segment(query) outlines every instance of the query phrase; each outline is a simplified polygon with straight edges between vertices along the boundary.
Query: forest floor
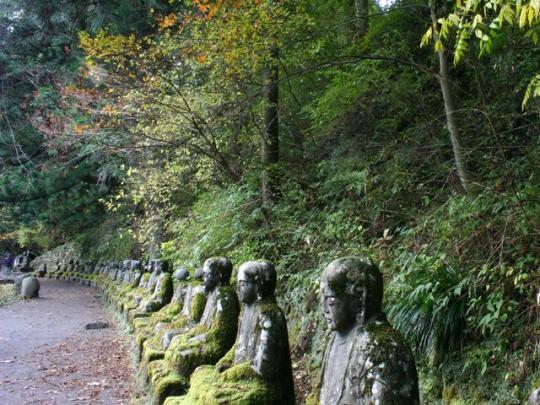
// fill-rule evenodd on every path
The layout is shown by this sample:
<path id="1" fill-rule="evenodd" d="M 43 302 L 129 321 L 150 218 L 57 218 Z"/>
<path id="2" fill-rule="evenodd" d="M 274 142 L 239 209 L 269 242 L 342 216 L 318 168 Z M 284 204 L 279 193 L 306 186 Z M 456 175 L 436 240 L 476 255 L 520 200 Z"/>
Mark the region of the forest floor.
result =
<path id="1" fill-rule="evenodd" d="M 122 334 L 120 327 L 104 310 L 94 289 L 61 281 L 40 279 L 41 289 L 39 299 L 22 301 L 0 308 L 0 404 L 38 404 L 42 405 L 65 404 L 121 404 L 130 403 L 141 394 L 137 386 L 129 338 Z M 85 324 L 105 321 L 110 327 L 105 329 L 85 330 Z"/>

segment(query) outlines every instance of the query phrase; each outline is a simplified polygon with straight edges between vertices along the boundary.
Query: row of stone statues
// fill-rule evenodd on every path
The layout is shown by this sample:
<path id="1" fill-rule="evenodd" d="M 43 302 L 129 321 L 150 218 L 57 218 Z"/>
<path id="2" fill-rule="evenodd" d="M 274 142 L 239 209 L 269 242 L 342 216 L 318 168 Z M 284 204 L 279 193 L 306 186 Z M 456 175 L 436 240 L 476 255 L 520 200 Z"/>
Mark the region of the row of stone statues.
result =
<path id="1" fill-rule="evenodd" d="M 178 267 L 172 275 L 168 261 L 152 260 L 145 264 L 132 260 L 111 263 L 71 262 L 59 265 L 47 276 L 78 281 L 101 289 L 105 298 L 118 309 L 133 328 L 137 344 L 141 371 L 152 388 L 152 402 L 167 405 L 210 404 L 295 404 L 295 399 L 286 320 L 283 312 L 276 302 L 276 272 L 273 265 L 266 261 L 250 261 L 242 264 L 236 273 L 236 289 L 230 283 L 233 270 L 232 263 L 224 257 L 206 259 L 203 267 L 192 274 L 184 267 Z M 379 269 L 368 260 L 356 257 L 347 257 L 333 261 L 327 266 L 321 277 L 321 297 L 324 315 L 331 333 L 324 356 L 319 383 L 308 399 L 309 404 L 419 404 L 417 373 L 412 353 L 399 333 L 390 326 L 382 310 L 383 280 Z"/>

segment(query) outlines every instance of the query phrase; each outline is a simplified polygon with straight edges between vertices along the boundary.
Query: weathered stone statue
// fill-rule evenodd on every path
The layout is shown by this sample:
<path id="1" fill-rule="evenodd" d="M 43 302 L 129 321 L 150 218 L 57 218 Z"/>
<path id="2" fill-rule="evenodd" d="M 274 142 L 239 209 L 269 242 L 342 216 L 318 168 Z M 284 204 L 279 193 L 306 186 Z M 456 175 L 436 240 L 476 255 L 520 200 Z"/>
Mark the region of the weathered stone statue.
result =
<path id="1" fill-rule="evenodd" d="M 171 299 L 170 302 L 158 311 L 153 313 L 144 324 L 138 323 L 141 321 L 136 319 L 134 325 L 139 358 L 140 361 L 143 350 L 143 343 L 154 334 L 154 328 L 157 323 L 164 322 L 170 322 L 181 310 L 188 285 L 189 273 L 187 270 L 180 275 L 178 273 L 178 269 L 174 274 L 174 278 L 178 282 Z"/>
<path id="2" fill-rule="evenodd" d="M 206 293 L 204 287 L 201 283 L 202 277 L 202 271 L 195 274 L 194 279 L 180 282 L 169 305 L 153 315 L 147 326 L 136 335 L 136 340 L 141 346 L 141 357 L 142 363 L 141 367 L 147 367 L 148 363 L 163 358 L 165 354 L 165 351 L 173 337 L 190 328 L 198 323 L 202 315 L 206 301 Z M 164 336 L 167 335 L 165 347 L 163 344 Z"/>
<path id="3" fill-rule="evenodd" d="M 419 404 L 418 381 L 414 359 L 411 351 L 400 334 L 390 326 L 382 310 L 383 284 L 382 276 L 377 267 L 368 260 L 356 257 L 346 257 L 334 261 L 324 270 L 321 281 L 321 292 L 326 320 L 332 333 L 324 355 L 319 392 L 312 396 L 309 403 L 344 405 L 355 404 L 397 404 L 395 405 Z"/>
<path id="4" fill-rule="evenodd" d="M 123 274 L 121 284 L 118 284 L 111 287 L 114 291 L 111 297 L 111 299 L 114 303 L 119 311 L 122 312 L 124 304 L 124 297 L 133 291 L 133 289 L 137 288 L 140 280 L 141 274 L 140 270 L 138 268 L 138 262 L 134 260 L 124 260 L 122 263 L 123 270 Z"/>
<path id="5" fill-rule="evenodd" d="M 239 298 L 243 305 L 238 332 L 234 346 L 214 367 L 206 366 L 198 368 L 192 376 L 190 392 L 184 397 L 169 397 L 165 404 L 180 404 L 239 403 L 246 405 L 278 404 L 282 405 L 295 404 L 294 388 L 285 315 L 276 303 L 274 292 L 276 284 L 276 272 L 271 263 L 264 261 L 251 261 L 243 264 L 238 271 L 237 289 Z"/>
<path id="6" fill-rule="evenodd" d="M 27 272 L 31 270 L 30 263 L 31 258 L 30 257 L 27 251 L 22 255 L 20 255 L 15 257 L 13 267 L 14 267 L 14 271 L 19 272 Z"/>
<path id="7" fill-rule="evenodd" d="M 156 260 L 154 264 L 155 268 L 153 273 L 155 277 L 155 285 L 152 295 L 141 301 L 137 309 L 133 311 L 131 320 L 141 317 L 147 317 L 151 313 L 157 311 L 165 305 L 170 302 L 173 294 L 173 285 L 171 276 L 169 272 L 169 263 L 166 261 Z"/>
<path id="8" fill-rule="evenodd" d="M 154 292 L 157 280 L 156 273 L 155 275 L 156 270 L 154 265 L 154 261 L 151 261 L 149 265 L 145 266 L 145 270 L 148 272 L 143 273 L 140 279 L 139 287 L 134 289 L 129 292 L 123 300 L 123 312 L 127 313 L 136 309 L 144 298 L 150 296 Z"/>
<path id="9" fill-rule="evenodd" d="M 208 295 L 203 314 L 198 324 L 178 335 L 172 339 L 164 359 L 150 363 L 148 370 L 154 390 L 154 402 L 162 403 L 167 396 L 183 394 L 189 382 L 188 378 L 195 368 L 203 364 L 215 364 L 220 358 L 224 356 L 233 344 L 236 336 L 239 311 L 239 306 L 235 290 L 229 285 L 233 266 L 227 258 L 212 258 L 206 260 L 204 264 L 204 285 Z"/>

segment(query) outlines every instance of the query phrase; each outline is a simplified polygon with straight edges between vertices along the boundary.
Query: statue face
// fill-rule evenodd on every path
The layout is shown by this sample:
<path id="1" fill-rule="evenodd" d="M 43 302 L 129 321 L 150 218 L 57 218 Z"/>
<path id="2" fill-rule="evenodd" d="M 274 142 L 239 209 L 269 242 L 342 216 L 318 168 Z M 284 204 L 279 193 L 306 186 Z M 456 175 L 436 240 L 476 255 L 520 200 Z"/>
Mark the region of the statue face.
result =
<path id="1" fill-rule="evenodd" d="M 355 312 L 351 307 L 349 298 L 345 294 L 339 295 L 327 285 L 323 284 L 322 293 L 324 312 L 324 316 L 330 329 L 337 331 L 344 331 L 348 330 L 355 320 Z"/>
<path id="2" fill-rule="evenodd" d="M 257 285 L 253 277 L 248 276 L 244 271 L 240 271 L 238 275 L 237 288 L 238 297 L 241 303 L 250 304 L 256 300 L 257 296 Z"/>
<path id="3" fill-rule="evenodd" d="M 219 282 L 219 278 L 217 272 L 217 270 L 209 266 L 205 263 L 203 271 L 203 283 L 206 291 L 209 292 L 213 290 L 218 284 Z"/>

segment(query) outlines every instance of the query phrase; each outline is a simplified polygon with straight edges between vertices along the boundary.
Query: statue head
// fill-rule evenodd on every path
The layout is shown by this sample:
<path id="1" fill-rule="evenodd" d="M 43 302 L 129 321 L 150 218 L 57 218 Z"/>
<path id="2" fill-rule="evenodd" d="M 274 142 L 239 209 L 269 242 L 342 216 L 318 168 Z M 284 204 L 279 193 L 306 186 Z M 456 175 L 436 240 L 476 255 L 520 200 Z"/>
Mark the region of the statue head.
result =
<path id="1" fill-rule="evenodd" d="M 180 281 L 186 280 L 188 279 L 190 275 L 188 269 L 184 266 L 179 266 L 176 270 L 174 274 L 175 278 Z"/>
<path id="2" fill-rule="evenodd" d="M 232 265 L 231 261 L 227 258 L 221 257 L 217 257 L 213 258 L 210 258 L 205 261 L 203 269 L 203 275 L 204 285 L 207 292 L 211 291 L 218 286 L 223 285 L 229 284 L 232 271 Z"/>
<path id="3" fill-rule="evenodd" d="M 324 309 L 324 315 L 331 330 L 346 331 L 357 324 L 363 324 L 382 309 L 383 287 L 383 280 L 378 268 L 367 259 L 356 257 L 346 257 L 332 261 L 324 271 L 321 278 L 321 292 Z"/>
<path id="4" fill-rule="evenodd" d="M 156 259 L 157 260 L 153 260 L 153 270 L 156 271 L 157 274 L 161 274 L 164 272 L 169 272 L 169 261 L 166 260 Z"/>
<path id="5" fill-rule="evenodd" d="M 240 301 L 247 304 L 253 303 L 255 301 L 262 301 L 270 299 L 274 299 L 274 291 L 276 286 L 277 278 L 274 267 L 270 262 L 264 261 L 248 261 L 241 265 L 238 272 L 237 281 L 238 296 Z"/>

